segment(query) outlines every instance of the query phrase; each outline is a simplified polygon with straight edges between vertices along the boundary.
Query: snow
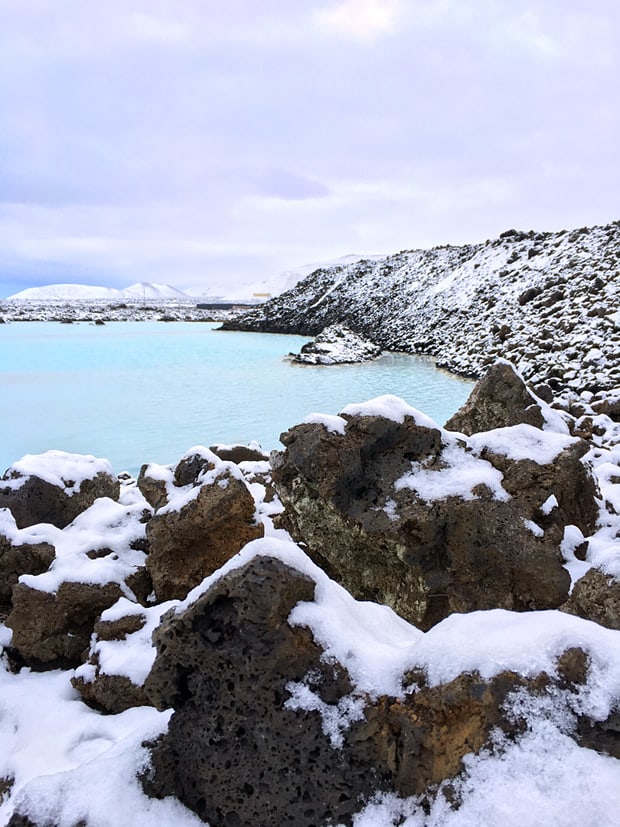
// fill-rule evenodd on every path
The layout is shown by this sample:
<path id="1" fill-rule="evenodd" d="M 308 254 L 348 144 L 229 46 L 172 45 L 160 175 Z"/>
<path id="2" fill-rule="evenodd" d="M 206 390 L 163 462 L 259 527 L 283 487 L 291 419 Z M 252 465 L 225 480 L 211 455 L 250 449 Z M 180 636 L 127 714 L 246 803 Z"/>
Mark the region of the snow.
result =
<path id="1" fill-rule="evenodd" d="M 569 734 L 577 715 L 605 721 L 620 697 L 620 633 L 560 611 L 512 612 L 499 609 L 452 615 L 423 634 L 385 606 L 357 600 L 326 575 L 283 530 L 273 528 L 272 518 L 281 508 L 279 501 L 263 502 L 265 487 L 247 475 L 267 472 L 266 463 L 249 463 L 247 470 L 223 461 L 204 446 L 194 446 L 184 456 L 200 455 L 213 466 L 199 477 L 197 486 L 175 487 L 173 466 L 149 465 L 147 474 L 165 482 L 173 510 L 197 496 L 201 484 L 222 482 L 225 472 L 243 480 L 256 499 L 257 518 L 264 524 L 266 536 L 249 544 L 182 600 L 148 607 L 139 606 L 123 581 L 146 557 L 131 545 L 146 535 L 141 516 L 149 506 L 133 482 L 123 486 L 119 503 L 102 497 L 63 530 L 44 524 L 19 530 L 10 512 L 0 508 L 0 532 L 15 545 L 45 541 L 55 545 L 57 557 L 47 573 L 20 579 L 34 588 L 55 592 L 62 582 L 120 583 L 124 596 L 102 614 L 102 621 L 113 622 L 130 614 L 143 619 L 141 628 L 118 641 L 91 640 L 91 650 L 104 674 L 124 676 L 139 686 L 144 681 L 156 655 L 150 638 L 164 611 L 182 612 L 227 573 L 238 569 L 258 555 L 275 557 L 314 580 L 314 599 L 296 604 L 287 621 L 293 626 L 309 627 L 327 662 L 338 661 L 350 672 L 353 690 L 336 703 L 326 704 L 313 688 L 313 674 L 288 683 L 288 709 L 316 710 L 334 748 L 341 748 L 344 734 L 362 715 L 366 702 L 384 695 L 402 698 L 416 689 L 407 685 L 406 672 L 423 670 L 430 687 L 448 682 L 464 673 L 478 673 L 486 680 L 508 669 L 526 677 L 557 673 L 557 658 L 568 648 L 581 647 L 588 656 L 588 682 L 575 692 L 538 697 L 514 692 L 507 704 L 508 713 L 527 722 L 525 733 L 511 741 L 496 732 L 488 749 L 465 758 L 465 773 L 448 783 L 463 803 L 454 810 L 440 793 L 436 798 L 375 796 L 353 820 L 354 827 L 480 827 L 487 824 L 526 827 L 555 824 L 577 827 L 588 824 L 616 827 L 620 805 L 620 761 L 579 746 Z M 78 670 L 10 673 L 7 660 L 0 656 L 0 779 L 13 779 L 13 786 L 0 801 L 0 824 L 7 823 L 15 809 L 24 809 L 35 823 L 72 827 L 81 821 L 92 827 L 143 827 L 195 827 L 203 823 L 174 799 L 155 800 L 144 796 L 137 775 L 147 767 L 148 752 L 143 743 L 165 731 L 171 713 L 144 707 L 104 716 L 86 706 L 69 682 L 73 675 L 93 681 L 96 667 L 84 664 Z M 506 498 L 501 473 L 478 455 L 485 447 L 514 459 L 550 463 L 574 441 L 560 429 L 540 431 L 523 424 L 460 440 L 395 396 L 382 396 L 369 402 L 347 406 L 340 417 L 312 414 L 304 420 L 342 435 L 349 415 L 384 416 L 401 424 L 408 415 L 420 426 L 438 430 L 443 446 L 437 470 L 416 462 L 398 482 L 428 501 L 449 496 L 474 497 L 472 489 L 484 483 L 500 500 Z M 585 538 L 577 526 L 567 526 L 560 549 L 574 583 L 593 566 L 611 577 L 620 577 L 620 446 L 594 447 L 584 459 L 594 469 L 602 493 L 599 523 L 592 537 Z M 20 469 L 75 487 L 108 466 L 105 460 L 50 452 L 22 459 Z M 559 503 L 552 493 L 538 509 L 542 515 L 550 515 Z M 11 631 L 0 621 L 0 648 L 10 646 Z M 384 508 L 390 519 L 396 519 L 396 504 L 389 499 Z M 574 552 L 587 540 L 587 560 L 578 560 Z M 87 552 L 107 549 L 112 553 L 91 560 Z M 607 417 L 600 417 L 610 435 L 616 427 Z M 539 537 L 543 529 L 530 520 L 527 527 Z"/>
<path id="2" fill-rule="evenodd" d="M 465 776 L 441 787 L 462 800 L 461 806 L 455 810 L 442 794 L 430 803 L 422 796 L 405 800 L 392 795 L 377 796 L 353 820 L 353 827 L 486 827 L 491 824 L 506 827 L 546 827 L 551 824 L 566 827 L 584 827 L 591 824 L 600 827 L 617 827 L 620 802 L 620 780 L 617 760 L 579 747 L 559 729 L 543 719 L 536 722 L 515 744 L 497 734 L 495 741 L 495 753 L 489 750 L 478 755 L 465 757 Z"/>
<path id="3" fill-rule="evenodd" d="M 314 271 L 296 285 L 294 289 L 241 317 L 242 329 L 304 332 L 338 322 L 366 335 L 386 350 L 427 354 L 458 374 L 481 376 L 487 365 L 498 357 L 509 358 L 532 386 L 548 382 L 551 387 L 591 393 L 593 388 L 609 390 L 618 385 L 617 362 L 620 329 L 617 324 L 617 273 L 611 261 L 620 253 L 620 222 L 566 232 L 521 232 L 475 244 L 404 251 L 375 260 L 364 260 Z M 563 419 L 544 405 L 545 430 L 563 430 Z"/>
<path id="4" fill-rule="evenodd" d="M 584 575 L 591 566 L 590 563 L 578 559 L 575 555 L 575 550 L 584 543 L 585 539 L 583 533 L 577 526 L 570 525 L 565 527 L 563 539 L 560 545 L 560 551 L 565 562 L 565 567 L 571 577 L 571 592 L 574 583 Z"/>
<path id="5" fill-rule="evenodd" d="M 289 682 L 285 688 L 291 695 L 284 704 L 284 708 L 293 710 L 316 711 L 321 715 L 323 733 L 329 737 L 331 745 L 335 748 L 341 748 L 343 744 L 343 734 L 353 722 L 362 720 L 365 706 L 364 698 L 351 696 L 344 696 L 335 704 L 327 704 L 303 682 Z"/>
<path id="6" fill-rule="evenodd" d="M 10 466 L 5 475 L 8 479 L 2 481 L 2 485 L 15 489 L 21 487 L 29 476 L 36 476 L 53 485 L 64 489 L 69 496 L 79 492 L 83 481 L 94 479 L 99 473 L 114 476 L 110 463 L 104 459 L 99 459 L 91 455 L 73 454 L 57 450 L 50 450 L 41 454 L 28 454 Z M 13 475 L 17 475 L 15 479 L 9 479 Z"/>
<path id="7" fill-rule="evenodd" d="M 303 418 L 302 423 L 305 424 L 318 424 L 322 425 L 331 433 L 345 435 L 347 420 L 340 416 L 317 413 L 311 413 Z"/>
<path id="8" fill-rule="evenodd" d="M 141 744 L 165 731 L 170 715 L 148 707 L 132 709 L 117 715 L 103 716 L 84 705 L 70 685 L 66 672 L 31 673 L 28 669 L 12 676 L 0 662 L 0 778 L 14 779 L 14 797 L 0 801 L 0 823 L 6 824 L 14 807 L 26 806 L 29 814 L 35 823 L 71 827 L 82 820 L 93 827 L 131 827 L 156 823 L 173 827 L 194 827 L 202 823 L 174 799 L 155 800 L 145 797 L 136 775 L 147 761 L 147 751 Z"/>
<path id="9" fill-rule="evenodd" d="M 541 430 L 533 426 L 524 423 L 471 435 L 468 439 L 470 446 L 479 454 L 485 447 L 494 453 L 503 455 L 512 460 L 531 460 L 541 465 L 551 464 L 563 450 L 579 442 L 579 440 L 564 434 Z"/>
<path id="10" fill-rule="evenodd" d="M 159 624 L 164 613 L 175 605 L 175 601 L 169 601 L 150 608 L 141 608 L 125 598 L 121 598 L 115 605 L 102 613 L 101 620 L 110 622 L 128 615 L 139 615 L 144 621 L 144 626 L 129 635 L 123 640 L 108 640 L 95 639 L 91 646 L 89 654 L 97 657 L 100 672 L 104 674 L 123 676 L 139 686 L 143 685 L 153 664 L 156 652 L 151 640 L 153 632 Z M 91 682 L 94 677 L 93 667 L 89 664 L 84 664 L 76 670 L 75 675 L 82 678 L 87 682 Z"/>
<path id="11" fill-rule="evenodd" d="M 316 709 L 334 748 L 340 748 L 344 731 L 363 715 L 363 693 L 403 695 L 402 673 L 409 668 L 424 668 L 431 686 L 451 680 L 463 672 L 479 672 L 484 679 L 510 669 L 526 676 L 555 672 L 557 658 L 568 646 L 581 646 L 590 657 L 591 679 L 575 701 L 575 710 L 603 720 L 620 691 L 620 633 L 557 611 L 520 613 L 498 610 L 451 616 L 425 634 L 415 629 L 383 606 L 357 601 L 331 580 L 294 544 L 269 538 L 252 542 L 224 568 L 233 571 L 257 554 L 274 556 L 312 577 L 316 583 L 315 600 L 295 606 L 288 622 L 308 626 L 329 657 L 338 658 L 351 672 L 356 689 L 337 704 L 326 705 L 309 686 L 312 677 L 288 684 L 287 708 Z M 147 799 L 135 777 L 148 757 L 142 743 L 165 729 L 169 715 L 145 707 L 104 717 L 83 705 L 68 683 L 69 674 L 57 671 L 39 674 L 24 670 L 15 676 L 0 668 L 0 777 L 15 778 L 15 794 L 0 806 L 0 818 L 8 818 L 14 806 L 26 808 L 31 818 L 69 827 L 81 819 L 97 827 L 161 824 L 182 827 L 202 823 L 176 801 Z M 567 712 L 529 709 L 530 729 L 515 744 L 496 739 L 496 749 L 466 758 L 466 773 L 454 782 L 463 797 L 463 806 L 454 812 L 439 795 L 426 816 L 420 800 L 383 796 L 366 805 L 353 824 L 383 827 L 399 824 L 420 825 L 478 825 L 490 823 L 538 825 L 532 816 L 531 801 L 536 801 L 545 823 L 585 824 L 584 814 L 597 813 L 597 824 L 614 824 L 620 784 L 618 761 L 578 747 L 562 730 Z M 139 676 L 130 663 L 132 654 L 140 662 L 139 648 L 152 650 L 144 627 L 116 647 L 101 648 L 103 668 L 141 683 L 147 667 L 146 657 Z M 109 622 L 133 611 L 151 615 L 150 631 L 156 614 L 172 605 L 140 611 L 123 599 L 102 616 Z M 221 576 L 221 571 L 211 576 L 174 610 L 180 611 Z"/>
<path id="12" fill-rule="evenodd" d="M 395 481 L 394 486 L 395 490 L 411 489 L 423 500 L 429 503 L 433 501 L 450 497 L 459 497 L 466 500 L 474 500 L 477 495 L 472 490 L 478 486 L 486 486 L 496 500 L 507 501 L 511 497 L 502 486 L 503 474 L 490 463 L 475 456 L 454 439 L 442 451 L 441 460 L 445 467 L 426 469 L 420 462 L 412 462 L 410 471 Z"/>
<path id="13" fill-rule="evenodd" d="M 545 501 L 541 506 L 540 510 L 543 515 L 548 516 L 553 510 L 559 506 L 556 496 L 552 494 Z"/>
<path id="14" fill-rule="evenodd" d="M 344 589 L 329 579 L 294 543 L 269 537 L 251 543 L 181 602 L 143 610 L 124 598 L 104 613 L 102 620 L 113 621 L 131 612 L 149 619 L 144 627 L 121 642 L 95 642 L 103 670 L 142 682 L 154 655 L 149 636 L 159 614 L 168 608 L 180 612 L 227 572 L 241 567 L 256 555 L 272 555 L 311 577 L 316 584 L 314 600 L 296 605 L 289 618 L 290 624 L 308 626 L 329 660 L 334 657 L 349 669 L 355 689 L 336 704 L 326 705 L 311 688 L 312 675 L 288 685 L 287 708 L 314 709 L 320 713 L 324 729 L 335 748 L 341 747 L 344 731 L 363 715 L 364 694 L 403 696 L 402 675 L 408 669 L 423 668 L 432 686 L 454 679 L 459 673 L 478 671 L 485 679 L 508 669 L 527 676 L 555 672 L 557 657 L 569 646 L 580 646 L 589 654 L 591 678 L 575 700 L 575 710 L 603 720 L 620 691 L 620 634 L 558 611 L 518 613 L 498 610 L 451 616 L 425 634 L 411 626 L 386 607 L 353 599 Z M 69 685 L 70 673 L 56 671 L 38 674 L 25 670 L 13 676 L 0 663 L 0 777 L 15 778 L 13 794 L 0 805 L 0 819 L 8 819 L 14 807 L 24 807 L 32 819 L 69 827 L 82 820 L 96 827 L 160 824 L 181 827 L 202 823 L 175 800 L 148 800 L 135 776 L 146 765 L 147 751 L 141 744 L 166 729 L 169 714 L 144 707 L 104 717 L 85 706 Z M 597 823 L 613 825 L 620 775 L 619 762 L 581 748 L 562 733 L 564 711 L 549 713 L 529 711 L 530 729 L 517 743 L 498 743 L 497 750 L 466 758 L 466 774 L 455 782 L 465 799 L 459 811 L 452 811 L 439 795 L 426 816 L 419 800 L 385 796 L 367 804 L 353 824 L 380 827 L 399 824 L 422 825 L 538 824 L 521 798 L 537 800 L 546 823 L 589 823 L 583 813 L 597 812 Z M 6 643 L 5 627 L 0 624 L 0 641 Z M 520 795 L 508 805 L 506 796 Z M 88 678 L 88 669 L 77 670 Z"/>
<path id="15" fill-rule="evenodd" d="M 539 537 L 544 537 L 544 531 L 538 524 L 531 520 L 525 519 L 524 518 L 523 522 L 525 526 L 534 536 Z"/>
<path id="16" fill-rule="evenodd" d="M 461 673 L 478 672 L 484 678 L 489 678 L 506 670 L 512 670 L 524 676 L 534 676 L 541 673 L 556 674 L 556 660 L 567 648 L 579 646 L 590 655 L 592 675 L 581 699 L 582 706 L 599 721 L 606 717 L 613 702 L 620 694 L 620 633 L 600 626 L 595 623 L 555 610 L 527 612 L 520 613 L 496 609 L 465 614 L 453 614 L 425 633 L 418 641 L 413 654 L 416 665 L 425 669 L 430 685 L 436 685 L 453 680 Z"/>
<path id="17" fill-rule="evenodd" d="M 113 301 L 125 299 L 174 299 L 191 301 L 191 296 L 169 285 L 143 282 L 134 284 L 124 289 L 78 284 L 56 284 L 29 288 L 7 297 L 6 301 L 65 301 L 106 300 Z"/>
<path id="18" fill-rule="evenodd" d="M 433 420 L 398 397 L 388 394 L 360 403 L 351 403 L 343 408 L 340 415 L 359 416 L 371 416 L 384 417 L 400 424 L 404 422 L 405 417 L 411 417 L 417 425 L 431 429 L 442 430 Z"/>
<path id="19" fill-rule="evenodd" d="M 299 353 L 291 354 L 291 361 L 297 364 L 330 365 L 354 363 L 372 360 L 381 355 L 381 349 L 369 340 L 362 337 L 340 324 L 334 324 L 325 328 L 316 336 L 314 340 L 303 345 Z"/>
<path id="20" fill-rule="evenodd" d="M 116 502 L 108 498 L 100 498 L 89 508 L 83 512 L 68 526 L 61 530 L 49 525 L 45 529 L 44 538 L 55 546 L 56 556 L 48 571 L 38 575 L 21 575 L 20 582 L 34 589 L 51 593 L 56 593 L 62 582 L 77 582 L 100 585 L 112 582 L 117 583 L 130 599 L 136 599 L 123 581 L 139 567 L 144 565 L 145 553 L 131 547 L 135 540 L 145 538 L 145 526 L 139 521 L 144 509 L 150 507 L 135 489 L 123 502 Z M 92 559 L 87 555 L 89 551 L 102 551 L 110 548 L 114 553 Z M 19 536 L 24 539 L 33 537 L 32 529 L 23 529 Z"/>

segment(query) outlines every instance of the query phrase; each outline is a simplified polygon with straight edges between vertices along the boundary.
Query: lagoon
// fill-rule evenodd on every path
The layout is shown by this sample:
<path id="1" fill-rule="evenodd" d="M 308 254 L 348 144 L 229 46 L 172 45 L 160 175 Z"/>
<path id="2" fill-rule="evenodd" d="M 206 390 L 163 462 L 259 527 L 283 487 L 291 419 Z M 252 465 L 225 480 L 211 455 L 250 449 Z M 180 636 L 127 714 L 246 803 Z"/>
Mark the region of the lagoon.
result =
<path id="1" fill-rule="evenodd" d="M 258 441 L 266 451 L 279 447 L 279 434 L 313 412 L 336 414 L 348 403 L 359 402 L 387 393 L 397 394 L 441 424 L 467 399 L 473 383 L 436 369 L 429 359 L 402 354 L 386 354 L 375 361 L 356 365 L 318 366 L 293 365 L 284 358 L 289 351 L 297 351 L 308 337 L 273 334 L 217 331 L 218 324 L 193 323 L 119 322 L 98 326 L 89 323 L 19 322 L 0 325 L 0 473 L 25 453 L 38 453 L 52 448 L 109 458 L 116 472 L 126 471 L 135 475 L 143 462 L 174 463 L 193 445 Z"/>

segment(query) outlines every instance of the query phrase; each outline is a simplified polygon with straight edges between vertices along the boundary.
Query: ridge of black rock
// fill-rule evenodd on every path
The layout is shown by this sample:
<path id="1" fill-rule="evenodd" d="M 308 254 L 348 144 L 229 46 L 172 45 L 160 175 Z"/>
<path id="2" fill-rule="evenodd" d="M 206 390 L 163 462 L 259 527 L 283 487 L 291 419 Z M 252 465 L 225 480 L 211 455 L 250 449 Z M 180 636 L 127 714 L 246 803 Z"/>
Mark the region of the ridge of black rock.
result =
<path id="1" fill-rule="evenodd" d="M 225 322 L 222 329 L 288 333 L 314 336 L 329 324 L 341 323 L 387 350 L 431 355 L 439 365 L 459 374 L 477 377 L 500 356 L 510 359 L 529 382 L 549 384 L 554 390 L 602 391 L 620 384 L 620 319 L 617 314 L 620 266 L 620 221 L 603 226 L 548 232 L 508 230 L 498 238 L 480 243 L 400 252 L 378 260 L 362 260 L 351 264 L 317 269 L 290 290 L 250 312 Z"/>

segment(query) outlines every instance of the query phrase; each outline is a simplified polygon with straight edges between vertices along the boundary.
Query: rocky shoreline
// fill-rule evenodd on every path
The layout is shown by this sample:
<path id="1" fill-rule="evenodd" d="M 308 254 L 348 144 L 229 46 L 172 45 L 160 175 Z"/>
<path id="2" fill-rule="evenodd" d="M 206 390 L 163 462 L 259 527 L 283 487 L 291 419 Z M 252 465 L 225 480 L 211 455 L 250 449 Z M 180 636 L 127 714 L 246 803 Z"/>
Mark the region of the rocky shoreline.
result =
<path id="1" fill-rule="evenodd" d="M 606 226 L 549 232 L 508 230 L 497 239 L 478 244 L 405 251 L 381 259 L 316 270 L 293 288 L 256 309 L 224 323 L 224 329 L 247 330 L 314 335 L 333 323 L 342 324 L 386 350 L 432 355 L 440 367 L 476 379 L 498 358 L 510 359 L 529 383 L 549 385 L 555 393 L 600 394 L 620 385 L 620 318 L 618 311 L 620 260 L 620 221 Z"/>
<path id="2" fill-rule="evenodd" d="M 238 310 L 210 308 L 202 308 L 194 301 L 187 301 L 155 299 L 146 301 L 128 299 L 123 301 L 113 300 L 21 300 L 0 300 L 0 323 L 13 322 L 30 322 L 91 323 L 99 325 L 111 322 L 129 322 L 150 321 L 173 322 L 220 322 L 229 320 L 242 311 Z"/>
<path id="3" fill-rule="evenodd" d="M 128 824 L 229 825 L 349 825 L 444 824 L 494 796 L 474 779 L 495 774 L 505 786 L 520 771 L 522 785 L 542 785 L 544 775 L 520 769 L 523 755 L 541 753 L 559 791 L 550 821 L 592 811 L 595 794 L 600 812 L 616 812 L 611 791 L 620 779 L 620 416 L 611 395 L 606 410 L 576 411 L 537 394 L 508 362 L 499 361 L 485 374 L 462 409 L 443 428 L 394 396 L 346 407 L 338 416 L 314 414 L 282 435 L 283 449 L 268 458 L 255 446 L 195 446 L 173 466 L 144 465 L 137 479 L 117 479 L 107 461 L 56 452 L 22 458 L 0 479 L 0 698 L 0 744 L 8 745 L 0 762 L 0 815 L 12 826 L 117 825 L 117 801 L 122 801 Z M 610 787 L 579 786 L 578 803 L 571 793 L 576 765 L 609 780 Z M 39 770 L 35 757 L 43 737 L 55 741 L 56 758 Z M 57 721 L 34 717 L 47 704 L 61 712 Z M 487 824 L 502 818 L 490 807 Z"/>

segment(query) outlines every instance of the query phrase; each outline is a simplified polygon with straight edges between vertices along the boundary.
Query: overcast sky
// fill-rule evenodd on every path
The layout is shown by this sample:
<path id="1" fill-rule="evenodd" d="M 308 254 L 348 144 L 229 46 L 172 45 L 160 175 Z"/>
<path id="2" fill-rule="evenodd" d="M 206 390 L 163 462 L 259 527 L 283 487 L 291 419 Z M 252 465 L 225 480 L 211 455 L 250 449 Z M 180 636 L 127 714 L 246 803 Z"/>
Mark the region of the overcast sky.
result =
<path id="1" fill-rule="evenodd" d="M 619 219 L 620 167 L 620 5 L 617 0 L 167 0 L 0 0 L 0 297 L 37 283 L 76 282 L 123 287 L 140 280 L 209 289 L 262 279 L 283 270 L 352 253 L 378 253 L 491 238 L 510 227 L 548 229 L 605 223 Z"/>

